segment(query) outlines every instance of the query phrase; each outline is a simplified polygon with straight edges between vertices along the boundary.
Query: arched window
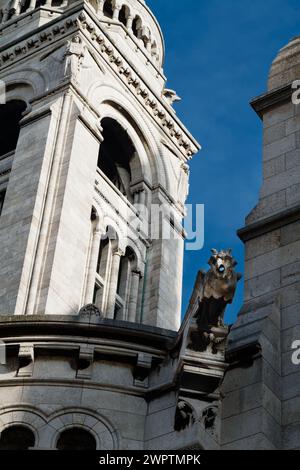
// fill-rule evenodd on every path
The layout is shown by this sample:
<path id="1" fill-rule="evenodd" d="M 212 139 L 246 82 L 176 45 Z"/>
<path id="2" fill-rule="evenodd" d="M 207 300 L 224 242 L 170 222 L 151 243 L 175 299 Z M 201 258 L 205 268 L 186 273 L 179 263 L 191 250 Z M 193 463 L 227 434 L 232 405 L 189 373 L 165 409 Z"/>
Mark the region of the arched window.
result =
<path id="1" fill-rule="evenodd" d="M 129 14 L 129 8 L 125 5 L 124 4 L 120 10 L 119 15 L 119 20 L 125 27 L 127 24 L 127 22 Z"/>
<path id="2" fill-rule="evenodd" d="M 19 123 L 22 117 L 22 114 L 26 108 L 26 104 L 22 101 L 17 100 L 13 100 L 4 105 L 0 105 L 0 121 L 1 125 L 0 140 L 0 216 L 3 207 L 8 181 L 13 159 L 19 136 L 20 131 L 20 127 Z"/>
<path id="3" fill-rule="evenodd" d="M 105 0 L 103 8 L 104 17 L 105 16 L 111 19 L 113 18 L 113 0 Z"/>
<path id="4" fill-rule="evenodd" d="M 52 0 L 51 6 L 54 7 L 61 7 L 66 6 L 65 3 L 67 3 L 63 0 Z"/>
<path id="5" fill-rule="evenodd" d="M 46 1 L 47 0 L 37 0 L 36 3 L 36 7 L 34 8 L 38 8 L 45 5 Z"/>
<path id="6" fill-rule="evenodd" d="M 140 17 L 138 16 L 136 16 L 133 21 L 132 26 L 132 30 L 134 35 L 138 38 L 140 38 L 141 34 L 142 22 Z"/>
<path id="7" fill-rule="evenodd" d="M 0 450 L 27 450 L 34 447 L 35 443 L 35 438 L 33 432 L 25 426 L 21 426 L 11 426 L 2 431 L 0 438 Z"/>
<path id="8" fill-rule="evenodd" d="M 6 191 L 7 190 L 3 190 L 1 191 L 0 192 L 0 215 L 1 215 L 4 202 Z"/>
<path id="9" fill-rule="evenodd" d="M 81 428 L 75 428 L 68 429 L 62 432 L 59 437 L 57 443 L 57 449 L 65 451 L 91 451 L 96 450 L 96 443 L 95 439 L 91 433 Z"/>
<path id="10" fill-rule="evenodd" d="M 1 124 L 0 143 L 0 157 L 5 155 L 15 150 L 16 148 L 20 130 L 20 126 L 19 123 L 21 119 L 22 115 L 26 108 L 25 102 L 17 100 L 13 100 L 4 105 L 0 105 L 0 120 Z"/>
<path id="11" fill-rule="evenodd" d="M 30 6 L 30 0 L 22 0 L 21 5 L 20 14 L 21 12 L 21 14 L 26 12 Z"/>
<path id="12" fill-rule="evenodd" d="M 135 148 L 127 132 L 114 120 L 110 118 L 104 118 L 101 123 L 103 130 L 103 137 L 104 139 L 100 147 L 98 162 L 98 167 L 114 185 L 129 201 L 133 202 L 133 198 L 131 192 L 130 187 L 132 180 L 131 169 L 130 164 L 136 152 Z"/>

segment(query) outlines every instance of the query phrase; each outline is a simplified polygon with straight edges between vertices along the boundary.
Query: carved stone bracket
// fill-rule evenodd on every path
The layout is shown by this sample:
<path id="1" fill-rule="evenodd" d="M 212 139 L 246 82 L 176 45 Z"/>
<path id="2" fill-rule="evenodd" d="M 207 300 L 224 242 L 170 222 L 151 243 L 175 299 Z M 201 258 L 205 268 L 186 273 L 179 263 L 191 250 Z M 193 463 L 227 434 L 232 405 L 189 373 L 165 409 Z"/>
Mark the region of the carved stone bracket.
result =
<path id="1" fill-rule="evenodd" d="M 19 363 L 19 367 L 17 372 L 17 376 L 20 377 L 31 377 L 33 372 L 34 360 L 34 345 L 31 343 L 21 343 L 20 346 L 18 356 Z"/>
<path id="2" fill-rule="evenodd" d="M 148 378 L 151 370 L 152 364 L 152 356 L 148 354 L 143 353 L 139 353 L 137 357 L 137 361 L 133 371 L 134 383 L 135 386 L 146 388 L 148 387 Z"/>
<path id="3" fill-rule="evenodd" d="M 90 346 L 91 345 L 87 345 L 85 346 L 81 346 L 79 352 L 78 360 L 77 365 L 77 378 L 80 379 L 91 379 L 94 359 L 94 347 Z"/>

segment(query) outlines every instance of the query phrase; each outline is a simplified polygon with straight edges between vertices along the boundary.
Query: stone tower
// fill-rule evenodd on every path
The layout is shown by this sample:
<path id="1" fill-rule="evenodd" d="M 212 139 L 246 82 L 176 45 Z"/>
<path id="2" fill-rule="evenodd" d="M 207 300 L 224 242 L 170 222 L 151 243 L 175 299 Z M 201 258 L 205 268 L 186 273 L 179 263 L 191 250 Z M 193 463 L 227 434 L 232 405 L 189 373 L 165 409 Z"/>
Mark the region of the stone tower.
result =
<path id="1" fill-rule="evenodd" d="M 163 36 L 156 20 L 143 0 L 0 0 L 0 78 L 5 85 L 5 103 L 0 106 L 1 129 L 0 146 L 0 448 L 87 449 L 139 449 L 218 448 L 218 387 L 225 368 L 223 347 L 200 352 L 190 348 L 189 329 L 194 327 L 187 319 L 180 329 L 182 267 L 184 234 L 182 222 L 188 185 L 188 161 L 199 147 L 176 116 L 171 104 L 178 98 L 175 92 L 165 88 L 166 80 L 163 73 L 164 49 Z"/>
<path id="2" fill-rule="evenodd" d="M 6 126 L 1 141 L 1 190 L 3 202 L 0 233 L 1 258 L 0 281 L 0 314 L 29 315 L 74 315 L 86 304 L 94 303 L 107 318 L 125 320 L 176 330 L 180 327 L 183 244 L 181 221 L 183 217 L 188 173 L 186 163 L 197 150 L 197 145 L 178 119 L 171 106 L 175 95 L 171 90 L 166 90 L 163 72 L 164 48 L 162 33 L 156 20 L 143 1 L 36 1 L 1 1 L 1 78 L 6 84 L 6 106 L 2 106 L 1 117 Z M 157 223 L 152 223 L 151 206 L 160 206 L 164 225 L 168 223 L 173 241 L 165 240 L 156 233 Z"/>
<path id="3" fill-rule="evenodd" d="M 300 40 L 298 36 L 280 51 L 271 68 L 267 92 L 252 101 L 252 106 L 262 120 L 264 129 L 263 168 L 263 182 L 258 203 L 246 220 L 246 225 L 238 234 L 244 242 L 246 250 L 245 277 L 245 298 L 243 307 L 229 337 L 227 360 L 230 365 L 223 384 L 222 436 L 221 443 L 223 449 L 299 449 L 300 435 L 300 366 L 293 363 L 293 343 L 300 340 L 300 318 L 299 314 L 300 290 L 299 264 L 300 256 L 300 106 L 292 103 L 292 83 L 300 78 Z"/>

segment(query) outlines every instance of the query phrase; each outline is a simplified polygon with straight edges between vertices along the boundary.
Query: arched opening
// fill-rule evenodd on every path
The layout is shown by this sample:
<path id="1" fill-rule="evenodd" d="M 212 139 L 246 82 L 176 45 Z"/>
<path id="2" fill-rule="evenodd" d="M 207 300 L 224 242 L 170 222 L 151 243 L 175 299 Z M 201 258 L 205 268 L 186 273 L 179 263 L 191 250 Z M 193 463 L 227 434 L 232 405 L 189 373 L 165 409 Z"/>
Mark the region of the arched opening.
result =
<path id="1" fill-rule="evenodd" d="M 15 150 L 17 145 L 20 129 L 19 123 L 26 108 L 26 104 L 22 101 L 18 100 L 13 100 L 5 104 L 0 106 L 0 120 L 1 124 L 0 143 L 0 158 L 5 155 Z"/>
<path id="2" fill-rule="evenodd" d="M 133 21 L 132 26 L 132 30 L 134 35 L 138 38 L 140 38 L 142 25 L 142 21 L 140 17 L 138 16 L 136 16 Z"/>
<path id="3" fill-rule="evenodd" d="M 22 0 L 21 5 L 20 14 L 25 13 L 28 9 L 30 6 L 30 0 Z"/>
<path id="4" fill-rule="evenodd" d="M 129 8 L 125 5 L 123 5 L 119 13 L 119 21 L 125 26 L 127 25 L 127 21 L 129 16 Z"/>
<path id="5" fill-rule="evenodd" d="M 103 9 L 103 13 L 105 17 L 107 17 L 111 19 L 113 18 L 113 0 L 106 0 L 104 3 Z"/>
<path id="6" fill-rule="evenodd" d="M 65 451 L 91 451 L 96 450 L 96 441 L 94 437 L 90 432 L 83 429 L 74 427 L 75 428 L 68 429 L 62 432 L 59 437 L 57 443 L 57 449 Z"/>
<path id="7" fill-rule="evenodd" d="M 36 8 L 38 8 L 45 5 L 46 1 L 47 0 L 37 0 L 36 4 Z"/>
<path id="8" fill-rule="evenodd" d="M 6 192 L 6 190 L 1 190 L 0 193 L 0 217 L 1 215 L 3 206 Z"/>
<path id="9" fill-rule="evenodd" d="M 28 428 L 24 426 L 18 426 L 11 426 L 2 431 L 0 438 L 0 450 L 27 450 L 34 447 L 35 443 L 35 437 L 32 431 Z"/>
<path id="10" fill-rule="evenodd" d="M 131 163 L 136 152 L 135 148 L 128 134 L 117 121 L 110 118 L 104 118 L 101 123 L 103 130 L 103 137 L 104 139 L 100 147 L 98 162 L 98 167 L 121 193 L 132 203 L 133 199 L 130 188 L 132 180 L 131 167 Z"/>
<path id="11" fill-rule="evenodd" d="M 51 6 L 54 7 L 60 7 L 65 6 L 64 3 L 66 2 L 63 0 L 52 0 L 52 2 Z"/>

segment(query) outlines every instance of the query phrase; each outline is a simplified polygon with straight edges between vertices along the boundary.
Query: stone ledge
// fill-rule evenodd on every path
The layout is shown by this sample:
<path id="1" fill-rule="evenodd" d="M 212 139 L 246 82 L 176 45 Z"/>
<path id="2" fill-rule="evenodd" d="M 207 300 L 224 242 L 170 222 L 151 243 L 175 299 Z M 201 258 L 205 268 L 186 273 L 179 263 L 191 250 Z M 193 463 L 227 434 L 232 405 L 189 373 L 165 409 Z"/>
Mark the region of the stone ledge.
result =
<path id="1" fill-rule="evenodd" d="M 289 209 L 284 210 L 270 217 L 264 218 L 245 227 L 237 231 L 237 233 L 240 239 L 245 242 L 258 237 L 275 230 L 283 227 L 289 224 L 296 222 L 300 220 L 300 205 L 297 205 Z"/>
<path id="2" fill-rule="evenodd" d="M 125 340 L 129 340 L 133 343 L 141 343 L 155 347 L 169 350 L 173 348 L 177 336 L 177 332 L 162 329 L 157 327 L 122 321 L 104 319 L 91 315 L 83 317 L 81 316 L 49 315 L 22 316 L 12 315 L 0 315 L 0 335 L 2 338 L 13 333 L 14 336 L 23 336 L 24 334 L 37 335 L 43 334 L 61 336 L 69 335 L 93 338 L 102 337 Z"/>
<path id="3" fill-rule="evenodd" d="M 250 105 L 262 120 L 265 112 L 269 110 L 272 107 L 290 100 L 293 92 L 291 84 L 284 86 L 271 91 L 269 91 L 251 100 Z"/>

